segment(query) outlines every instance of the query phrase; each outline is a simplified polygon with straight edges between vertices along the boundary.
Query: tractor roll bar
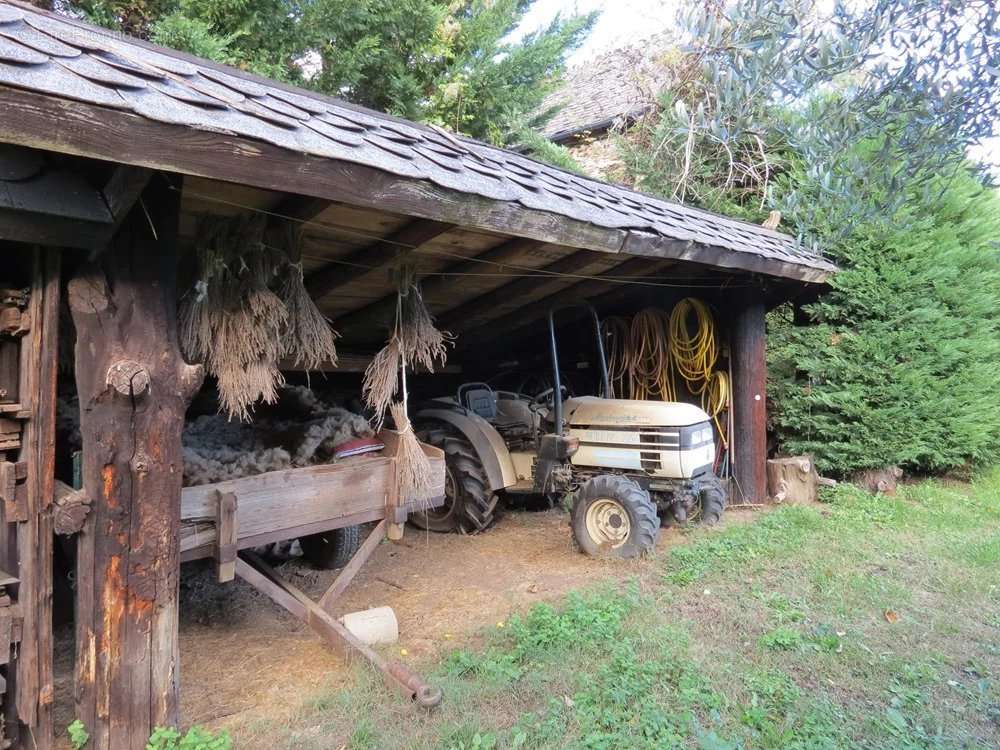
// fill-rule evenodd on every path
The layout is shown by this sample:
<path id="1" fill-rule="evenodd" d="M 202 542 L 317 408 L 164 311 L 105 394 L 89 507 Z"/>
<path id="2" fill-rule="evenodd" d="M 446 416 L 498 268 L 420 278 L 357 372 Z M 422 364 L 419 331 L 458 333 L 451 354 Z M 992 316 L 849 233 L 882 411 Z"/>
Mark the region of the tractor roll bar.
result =
<path id="1" fill-rule="evenodd" d="M 601 367 L 602 393 L 604 398 L 611 398 L 608 372 L 598 314 L 592 305 L 585 303 L 579 303 L 550 309 L 548 315 L 550 339 L 550 345 L 554 371 L 553 408 L 554 424 L 556 434 L 562 435 L 563 431 L 562 413 L 563 407 L 561 395 L 561 384 L 557 342 L 555 328 L 555 313 L 567 309 L 581 307 L 588 311 L 595 327 L 595 332 L 599 362 Z"/>

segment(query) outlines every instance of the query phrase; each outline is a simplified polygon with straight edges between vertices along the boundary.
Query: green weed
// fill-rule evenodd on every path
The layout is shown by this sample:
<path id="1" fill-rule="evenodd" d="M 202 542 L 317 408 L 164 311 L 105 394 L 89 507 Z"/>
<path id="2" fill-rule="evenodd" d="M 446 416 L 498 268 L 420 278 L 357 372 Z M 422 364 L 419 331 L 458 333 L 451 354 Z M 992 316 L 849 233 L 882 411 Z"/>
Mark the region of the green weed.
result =
<path id="1" fill-rule="evenodd" d="M 762 636 L 758 640 L 758 645 L 762 648 L 774 651 L 789 651 L 801 649 L 805 642 L 803 636 L 799 631 L 783 626 L 770 631 Z"/>
<path id="2" fill-rule="evenodd" d="M 90 736 L 84 724 L 77 718 L 67 726 L 67 733 L 73 750 L 82 750 L 89 741 Z"/>
<path id="3" fill-rule="evenodd" d="M 718 532 L 695 532 L 688 544 L 671 549 L 667 562 L 666 581 L 676 585 L 688 585 L 715 571 L 723 571 L 787 553 L 795 549 L 822 527 L 822 516 L 811 508 L 788 506 L 769 513 L 750 524 L 730 527 Z"/>
<path id="4" fill-rule="evenodd" d="M 175 728 L 157 727 L 152 733 L 146 746 L 146 750 L 231 750 L 232 742 L 228 733 L 222 732 L 217 734 L 196 726 L 183 733 Z"/>

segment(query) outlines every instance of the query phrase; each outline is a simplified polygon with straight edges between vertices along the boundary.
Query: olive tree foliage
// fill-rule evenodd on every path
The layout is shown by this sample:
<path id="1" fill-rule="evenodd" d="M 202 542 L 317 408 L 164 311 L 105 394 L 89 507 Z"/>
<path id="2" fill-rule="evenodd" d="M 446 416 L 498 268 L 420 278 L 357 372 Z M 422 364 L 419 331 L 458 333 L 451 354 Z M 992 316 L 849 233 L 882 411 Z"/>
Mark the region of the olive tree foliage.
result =
<path id="1" fill-rule="evenodd" d="M 870 173 L 889 174 L 894 186 L 917 175 L 934 175 L 956 168 L 955 156 L 970 143 L 994 133 L 1000 118 L 1000 6 L 992 0 L 874 0 L 869 3 L 818 2 L 814 0 L 738 0 L 729 4 L 691 2 L 681 20 L 687 36 L 685 76 L 662 95 L 660 114 L 648 119 L 623 147 L 637 185 L 683 200 L 755 217 L 767 208 L 779 208 L 806 235 L 833 208 L 844 208 L 845 225 L 861 211 L 878 213 L 886 207 L 861 198 Z M 811 189 L 809 202 L 800 199 L 801 191 L 791 184 L 777 191 L 775 180 L 783 174 L 792 155 L 808 165 L 804 178 L 820 187 L 821 204 Z M 878 143 L 875 153 L 856 149 L 863 142 Z M 886 194 L 885 200 L 903 201 L 905 190 Z"/>
<path id="2" fill-rule="evenodd" d="M 584 40 L 596 18 L 593 14 L 554 18 L 549 25 L 512 42 L 512 34 L 536 0 L 69 0 L 68 5 L 92 20 L 162 44 L 277 79 L 297 83 L 352 102 L 411 119 L 435 123 L 458 132 L 499 143 L 507 142 L 530 123 L 532 115 L 562 73 L 566 55 Z"/>
<path id="3" fill-rule="evenodd" d="M 692 3 L 684 21 L 688 40 L 674 85 L 661 94 L 661 106 L 621 143 L 634 180 L 645 189 L 759 222 L 770 209 L 782 212 L 782 227 L 826 252 L 840 267 L 825 295 L 796 312 L 782 307 L 769 318 L 769 384 L 771 426 L 784 452 L 812 452 L 822 470 L 840 474 L 894 463 L 916 471 L 942 471 L 1000 459 L 1000 409 L 991 394 L 1000 391 L 1000 199 L 964 161 L 966 146 L 993 133 L 1000 120 L 1000 9 L 990 0 L 885 0 L 848 4 L 792 0 L 737 0 L 724 6 Z"/>

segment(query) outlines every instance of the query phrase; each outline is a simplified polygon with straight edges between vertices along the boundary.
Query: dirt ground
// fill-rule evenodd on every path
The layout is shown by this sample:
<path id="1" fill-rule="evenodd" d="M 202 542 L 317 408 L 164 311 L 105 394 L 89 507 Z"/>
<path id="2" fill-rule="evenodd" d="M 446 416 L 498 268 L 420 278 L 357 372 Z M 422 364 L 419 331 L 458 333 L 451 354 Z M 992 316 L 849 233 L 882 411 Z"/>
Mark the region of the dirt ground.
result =
<path id="1" fill-rule="evenodd" d="M 400 641 L 392 653 L 405 648 L 408 662 L 425 662 L 458 646 L 475 645 L 478 632 L 540 601 L 553 600 L 595 581 L 647 576 L 655 571 L 655 557 L 641 561 L 609 561 L 592 559 L 574 550 L 565 512 L 554 510 L 542 512 L 507 512 L 489 532 L 476 536 L 433 534 L 409 527 L 401 543 L 382 543 L 343 596 L 337 614 L 385 605 L 393 607 L 399 621 Z M 211 565 L 203 561 L 184 566 L 181 587 L 181 693 L 183 722 L 221 729 L 251 711 L 255 718 L 277 719 L 291 714 L 321 688 L 327 690 L 347 681 L 351 674 L 341 661 L 313 632 L 240 579 L 228 584 L 216 583 Z M 57 665 L 58 720 L 63 727 L 71 720 L 72 630 L 66 627 L 58 632 Z M 301 560 L 291 560 L 278 568 L 295 585 L 318 598 L 336 576 L 336 571 L 317 571 Z M 667 528 L 660 534 L 660 550 L 683 541 L 683 534 Z M 749 511 L 727 513 L 726 523 L 736 522 Z"/>

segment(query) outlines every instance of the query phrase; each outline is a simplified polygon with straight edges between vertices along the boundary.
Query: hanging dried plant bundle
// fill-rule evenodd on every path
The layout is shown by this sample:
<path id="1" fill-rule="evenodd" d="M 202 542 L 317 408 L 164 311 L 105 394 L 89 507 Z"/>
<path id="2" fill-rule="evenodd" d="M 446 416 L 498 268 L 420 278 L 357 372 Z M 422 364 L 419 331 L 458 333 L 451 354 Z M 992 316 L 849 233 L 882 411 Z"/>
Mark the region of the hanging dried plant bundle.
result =
<path id="1" fill-rule="evenodd" d="M 378 352 L 366 368 L 363 379 L 362 396 L 365 402 L 375 413 L 375 430 L 381 429 L 388 408 L 397 389 L 397 382 L 401 359 L 400 343 L 398 337 L 393 335 L 386 346 Z"/>
<path id="2" fill-rule="evenodd" d="M 247 422 L 255 402 L 274 403 L 284 379 L 278 365 L 288 355 L 307 368 L 335 358 L 334 333 L 306 293 L 300 268 L 289 263 L 284 251 L 264 244 L 265 216 L 212 221 L 201 228 L 202 242 L 198 249 L 198 280 L 180 303 L 180 334 L 182 350 L 190 360 L 203 362 L 208 373 L 217 378 L 222 412 Z"/>
<path id="3" fill-rule="evenodd" d="M 454 336 L 449 332 L 439 331 L 434 325 L 433 319 L 423 300 L 419 287 L 412 280 L 400 296 L 400 324 L 399 333 L 402 343 L 402 355 L 409 366 L 418 364 L 433 373 L 436 360 L 443 367 L 447 358 L 447 345 L 454 341 Z"/>
<path id="4" fill-rule="evenodd" d="M 397 391 L 397 378 L 401 367 L 418 364 L 433 373 L 436 361 L 442 366 L 446 363 L 447 345 L 455 339 L 449 332 L 442 332 L 435 328 L 432 317 L 423 300 L 412 268 L 405 268 L 400 271 L 396 318 L 393 331 L 387 344 L 373 359 L 365 371 L 363 386 L 363 397 L 367 405 L 375 412 L 378 426 L 383 423 L 387 409 Z"/>
<path id="5" fill-rule="evenodd" d="M 401 501 L 427 500 L 431 498 L 434 489 L 432 479 L 432 470 L 429 459 L 423 451 L 409 420 L 405 402 L 395 402 L 390 405 L 391 414 L 399 436 L 398 455 L 395 472 L 398 495 Z"/>
<path id="6" fill-rule="evenodd" d="M 289 263 L 285 269 L 279 295 L 286 305 L 288 314 L 285 356 L 293 360 L 296 366 L 309 370 L 315 369 L 324 364 L 335 366 L 337 362 L 336 341 L 338 335 L 332 328 L 328 319 L 321 313 L 305 287 L 303 269 L 301 263 Z"/>

